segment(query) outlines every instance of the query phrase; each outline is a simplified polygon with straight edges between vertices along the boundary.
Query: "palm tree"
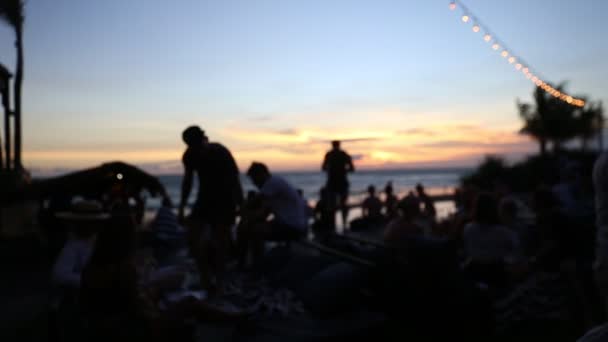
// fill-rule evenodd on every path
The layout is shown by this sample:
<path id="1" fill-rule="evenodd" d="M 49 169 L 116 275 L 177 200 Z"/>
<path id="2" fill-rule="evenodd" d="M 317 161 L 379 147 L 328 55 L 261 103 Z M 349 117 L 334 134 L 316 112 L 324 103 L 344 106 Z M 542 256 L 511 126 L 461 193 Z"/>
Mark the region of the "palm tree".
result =
<path id="1" fill-rule="evenodd" d="M 564 142 L 568 141 L 578 135 L 579 131 L 578 118 L 578 108 L 556 98 L 550 95 L 537 86 L 534 92 L 535 105 L 524 103 L 517 103 L 519 114 L 525 124 L 519 132 L 528 135 L 539 142 L 541 155 L 545 155 L 547 150 L 547 143 L 551 141 L 554 151 L 560 150 Z M 555 88 L 562 92 L 563 84 Z"/>
<path id="2" fill-rule="evenodd" d="M 600 137 L 600 144 L 601 146 L 601 138 L 603 127 L 603 120 L 604 122 L 602 103 L 600 102 L 596 104 L 591 104 L 581 111 L 579 125 L 579 134 L 581 141 L 581 150 L 587 150 L 589 140 L 598 134 Z M 598 147 L 602 148 L 602 146 Z"/>
<path id="3" fill-rule="evenodd" d="M 0 20 L 4 21 L 12 27 L 15 32 L 15 43 L 17 56 L 16 59 L 16 65 L 14 87 L 14 109 L 13 113 L 14 117 L 15 133 L 14 156 L 14 167 L 19 170 L 22 169 L 21 154 L 21 93 L 23 78 L 24 59 L 23 46 L 24 0 L 0 0 Z"/>

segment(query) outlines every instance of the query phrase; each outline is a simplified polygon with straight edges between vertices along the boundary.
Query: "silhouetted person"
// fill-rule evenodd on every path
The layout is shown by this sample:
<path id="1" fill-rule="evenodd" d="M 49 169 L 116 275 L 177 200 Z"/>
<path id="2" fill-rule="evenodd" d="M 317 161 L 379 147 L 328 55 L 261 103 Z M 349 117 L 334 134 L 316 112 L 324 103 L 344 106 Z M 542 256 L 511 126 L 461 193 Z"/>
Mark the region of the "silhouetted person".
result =
<path id="1" fill-rule="evenodd" d="M 127 207 L 120 206 L 113 209 L 111 222 L 99 234 L 89 262 L 82 274 L 80 300 L 81 312 L 87 319 L 89 325 L 101 341 L 113 338 L 136 338 L 136 340 L 175 340 L 187 337 L 182 335 L 185 330 L 184 320 L 188 318 L 211 319 L 223 320 L 239 317 L 239 312 L 224 312 L 192 297 L 186 297 L 176 302 L 168 302 L 164 309 L 159 306 L 162 293 L 162 289 L 153 285 L 148 285 L 137 270 L 135 258 L 136 238 L 134 216 Z"/>
<path id="2" fill-rule="evenodd" d="M 320 235 L 321 236 L 328 233 L 335 232 L 336 224 L 335 216 L 336 210 L 336 205 L 335 201 L 325 187 L 320 189 L 319 195 L 319 199 L 316 204 L 314 210 L 314 214 L 315 220 L 312 228 L 316 235 Z"/>
<path id="3" fill-rule="evenodd" d="M 473 217 L 473 221 L 469 223 L 465 226 L 463 235 L 464 249 L 465 253 L 469 259 L 468 270 L 475 280 L 484 282 L 489 285 L 500 288 L 506 285 L 505 263 L 511 263 L 519 252 L 519 242 L 515 233 L 500 224 L 498 212 L 498 204 L 495 198 L 491 194 L 485 193 L 481 193 L 476 197 Z"/>
<path id="4" fill-rule="evenodd" d="M 184 220 L 184 210 L 192 188 L 194 174 L 198 174 L 198 182 L 199 188 L 197 198 L 189 218 L 189 232 L 190 248 L 193 255 L 197 260 L 203 283 L 209 285 L 210 279 L 208 274 L 210 265 L 216 273 L 222 273 L 231 244 L 230 230 L 235 221 L 237 211 L 243 200 L 243 194 L 237 165 L 229 150 L 220 144 L 210 142 L 202 130 L 197 126 L 191 126 L 182 132 L 183 141 L 188 145 L 182 159 L 185 170 L 182 185 L 181 199 L 178 214 L 180 221 Z M 203 228 L 207 226 L 210 228 L 211 245 L 205 247 L 201 246 Z M 213 265 L 208 264 L 208 249 L 214 250 L 213 257 L 215 261 Z"/>
<path id="5" fill-rule="evenodd" d="M 608 152 L 604 152 L 596 162 L 594 167 L 593 178 L 596 199 L 597 243 L 595 269 L 597 282 L 601 293 L 604 299 L 605 313 L 608 316 Z"/>
<path id="6" fill-rule="evenodd" d="M 70 230 L 68 238 L 60 253 L 55 261 L 52 271 L 52 280 L 54 287 L 58 290 L 55 305 L 59 306 L 63 304 L 72 304 L 76 303 L 76 296 L 80 288 L 82 271 L 88 263 L 92 252 L 95 241 L 95 236 L 103 227 L 109 217 L 108 213 L 103 213 L 101 204 L 91 201 L 81 201 L 75 203 L 72 207 L 71 211 L 57 213 L 57 217 L 66 221 L 69 225 Z"/>
<path id="7" fill-rule="evenodd" d="M 416 185 L 416 190 L 418 194 L 418 196 L 420 200 L 423 204 L 424 205 L 423 214 L 429 218 L 430 219 L 434 220 L 436 216 L 436 210 L 435 208 L 433 199 L 427 194 L 426 193 L 424 188 L 421 183 Z"/>
<path id="8" fill-rule="evenodd" d="M 248 246 L 253 247 L 253 256 L 255 262 L 263 253 L 264 242 L 268 240 L 273 241 L 288 241 L 297 239 L 305 236 L 308 226 L 308 219 L 306 211 L 306 205 L 296 189 L 281 177 L 270 173 L 266 165 L 254 161 L 247 172 L 247 174 L 259 190 L 263 204 L 274 217 L 272 220 L 248 227 L 248 231 L 243 233 L 249 243 Z"/>
<path id="9" fill-rule="evenodd" d="M 413 237 L 422 235 L 424 232 L 423 228 L 414 221 L 420 215 L 419 201 L 413 196 L 408 196 L 398 202 L 398 215 L 389 222 L 384 233 L 384 241 L 388 247 L 398 248 L 405 247 L 408 240 Z"/>
<path id="10" fill-rule="evenodd" d="M 367 188 L 368 195 L 363 201 L 361 206 L 362 210 L 362 214 L 361 218 L 356 219 L 351 222 L 351 230 L 358 231 L 377 227 L 383 223 L 384 219 L 382 212 L 383 202 L 377 197 L 375 188 L 372 184 Z"/>
<path id="11" fill-rule="evenodd" d="M 396 217 L 397 213 L 398 197 L 394 194 L 394 190 L 392 184 L 392 182 L 388 182 L 386 185 L 384 190 L 385 194 L 384 206 L 385 210 L 385 215 L 388 219 L 392 219 Z"/>
<path id="12" fill-rule="evenodd" d="M 326 153 L 321 169 L 327 173 L 327 177 L 326 188 L 331 195 L 336 198 L 340 206 L 342 213 L 343 226 L 346 227 L 347 223 L 348 209 L 347 204 L 349 189 L 349 183 L 347 178 L 347 174 L 355 171 L 351 156 L 340 148 L 340 141 L 332 141 L 332 150 Z"/>

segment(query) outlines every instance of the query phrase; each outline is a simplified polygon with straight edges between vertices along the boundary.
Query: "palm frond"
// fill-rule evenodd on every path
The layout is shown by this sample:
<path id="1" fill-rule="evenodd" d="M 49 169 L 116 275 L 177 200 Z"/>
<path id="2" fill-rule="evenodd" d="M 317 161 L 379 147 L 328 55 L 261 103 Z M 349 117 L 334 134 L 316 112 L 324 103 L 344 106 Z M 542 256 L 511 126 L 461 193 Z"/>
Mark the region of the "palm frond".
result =
<path id="1" fill-rule="evenodd" d="M 16 30 L 21 28 L 23 24 L 24 20 L 24 8 L 25 4 L 23 0 L 0 0 L 0 20 L 4 21 Z"/>

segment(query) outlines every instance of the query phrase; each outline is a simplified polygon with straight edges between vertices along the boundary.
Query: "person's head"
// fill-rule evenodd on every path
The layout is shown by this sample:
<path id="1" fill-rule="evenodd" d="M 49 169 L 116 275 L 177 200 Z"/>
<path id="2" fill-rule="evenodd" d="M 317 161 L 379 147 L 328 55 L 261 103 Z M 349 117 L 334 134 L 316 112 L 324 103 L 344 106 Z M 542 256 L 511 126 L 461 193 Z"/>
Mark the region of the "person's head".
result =
<path id="1" fill-rule="evenodd" d="M 425 192 L 424 188 L 422 184 L 418 183 L 416 186 L 416 190 L 419 195 L 423 195 Z"/>
<path id="2" fill-rule="evenodd" d="M 416 217 L 420 214 L 420 207 L 418 199 L 414 196 L 405 196 L 398 204 L 398 210 L 402 213 L 403 218 L 408 219 L 412 219 Z"/>
<path id="3" fill-rule="evenodd" d="M 182 139 L 189 147 L 193 147 L 200 146 L 207 142 L 208 140 L 203 130 L 198 126 L 193 125 L 186 128 L 182 133 Z"/>
<path id="4" fill-rule="evenodd" d="M 126 205 L 118 205 L 113 207 L 111 212 L 112 216 L 105 228 L 98 234 L 94 249 L 90 261 L 90 265 L 97 265 L 101 266 L 119 263 L 127 260 L 132 257 L 135 249 L 135 223 L 134 216 Z"/>
<path id="5" fill-rule="evenodd" d="M 249 176 L 253 183 L 259 188 L 261 188 L 269 177 L 270 177 L 270 173 L 266 165 L 262 163 L 258 162 L 253 162 L 249 168 L 247 172 L 247 176 Z"/>
<path id="6" fill-rule="evenodd" d="M 333 140 L 331 143 L 333 149 L 335 150 L 339 150 L 340 148 L 340 144 L 342 143 L 338 140 Z"/>
<path id="7" fill-rule="evenodd" d="M 376 190 L 375 186 L 371 185 L 369 185 L 367 189 L 367 191 L 370 197 L 375 195 Z"/>
<path id="8" fill-rule="evenodd" d="M 387 196 L 389 196 L 393 194 L 393 187 L 392 182 L 388 182 L 385 187 L 384 191 Z"/>
<path id="9" fill-rule="evenodd" d="M 498 204 L 495 198 L 492 194 L 488 193 L 481 193 L 476 197 L 475 202 L 473 216 L 473 220 L 478 223 L 483 224 L 496 224 L 499 222 L 498 213 Z"/>
<path id="10" fill-rule="evenodd" d="M 509 198 L 504 198 L 506 199 L 501 200 L 499 206 L 499 215 L 502 222 L 506 224 L 512 222 L 516 219 L 517 215 L 517 205 L 514 200 Z"/>

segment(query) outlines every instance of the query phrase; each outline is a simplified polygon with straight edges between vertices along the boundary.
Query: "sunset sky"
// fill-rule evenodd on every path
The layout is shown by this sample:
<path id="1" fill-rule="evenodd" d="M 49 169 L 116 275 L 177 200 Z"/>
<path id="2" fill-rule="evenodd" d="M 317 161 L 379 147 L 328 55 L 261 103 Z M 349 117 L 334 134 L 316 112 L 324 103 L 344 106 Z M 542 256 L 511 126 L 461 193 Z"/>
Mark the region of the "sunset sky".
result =
<path id="1" fill-rule="evenodd" d="M 35 169 L 80 168 L 111 160 L 123 160 L 163 172 L 177 171 L 184 147 L 180 132 L 190 124 L 199 124 L 212 139 L 230 147 L 242 170 L 253 160 L 266 162 L 272 169 L 317 169 L 331 139 L 342 139 L 360 168 L 450 166 L 472 165 L 486 153 L 499 153 L 515 159 L 537 150 L 535 145 L 517 132 L 521 125 L 515 105 L 516 99 L 531 101 L 532 84 L 483 41 L 481 33 L 473 33 L 448 6 L 449 0 L 307 0 L 233 0 L 211 1 L 110 0 L 98 1 L 64 0 L 27 0 L 25 38 L 26 64 L 24 90 L 24 166 Z M 567 88 L 573 95 L 587 95 L 608 104 L 607 0 L 469 0 L 464 2 L 496 33 L 550 82 L 569 81 Z M 6 25 L 0 25 L 0 63 L 14 68 L 13 32 Z"/>

